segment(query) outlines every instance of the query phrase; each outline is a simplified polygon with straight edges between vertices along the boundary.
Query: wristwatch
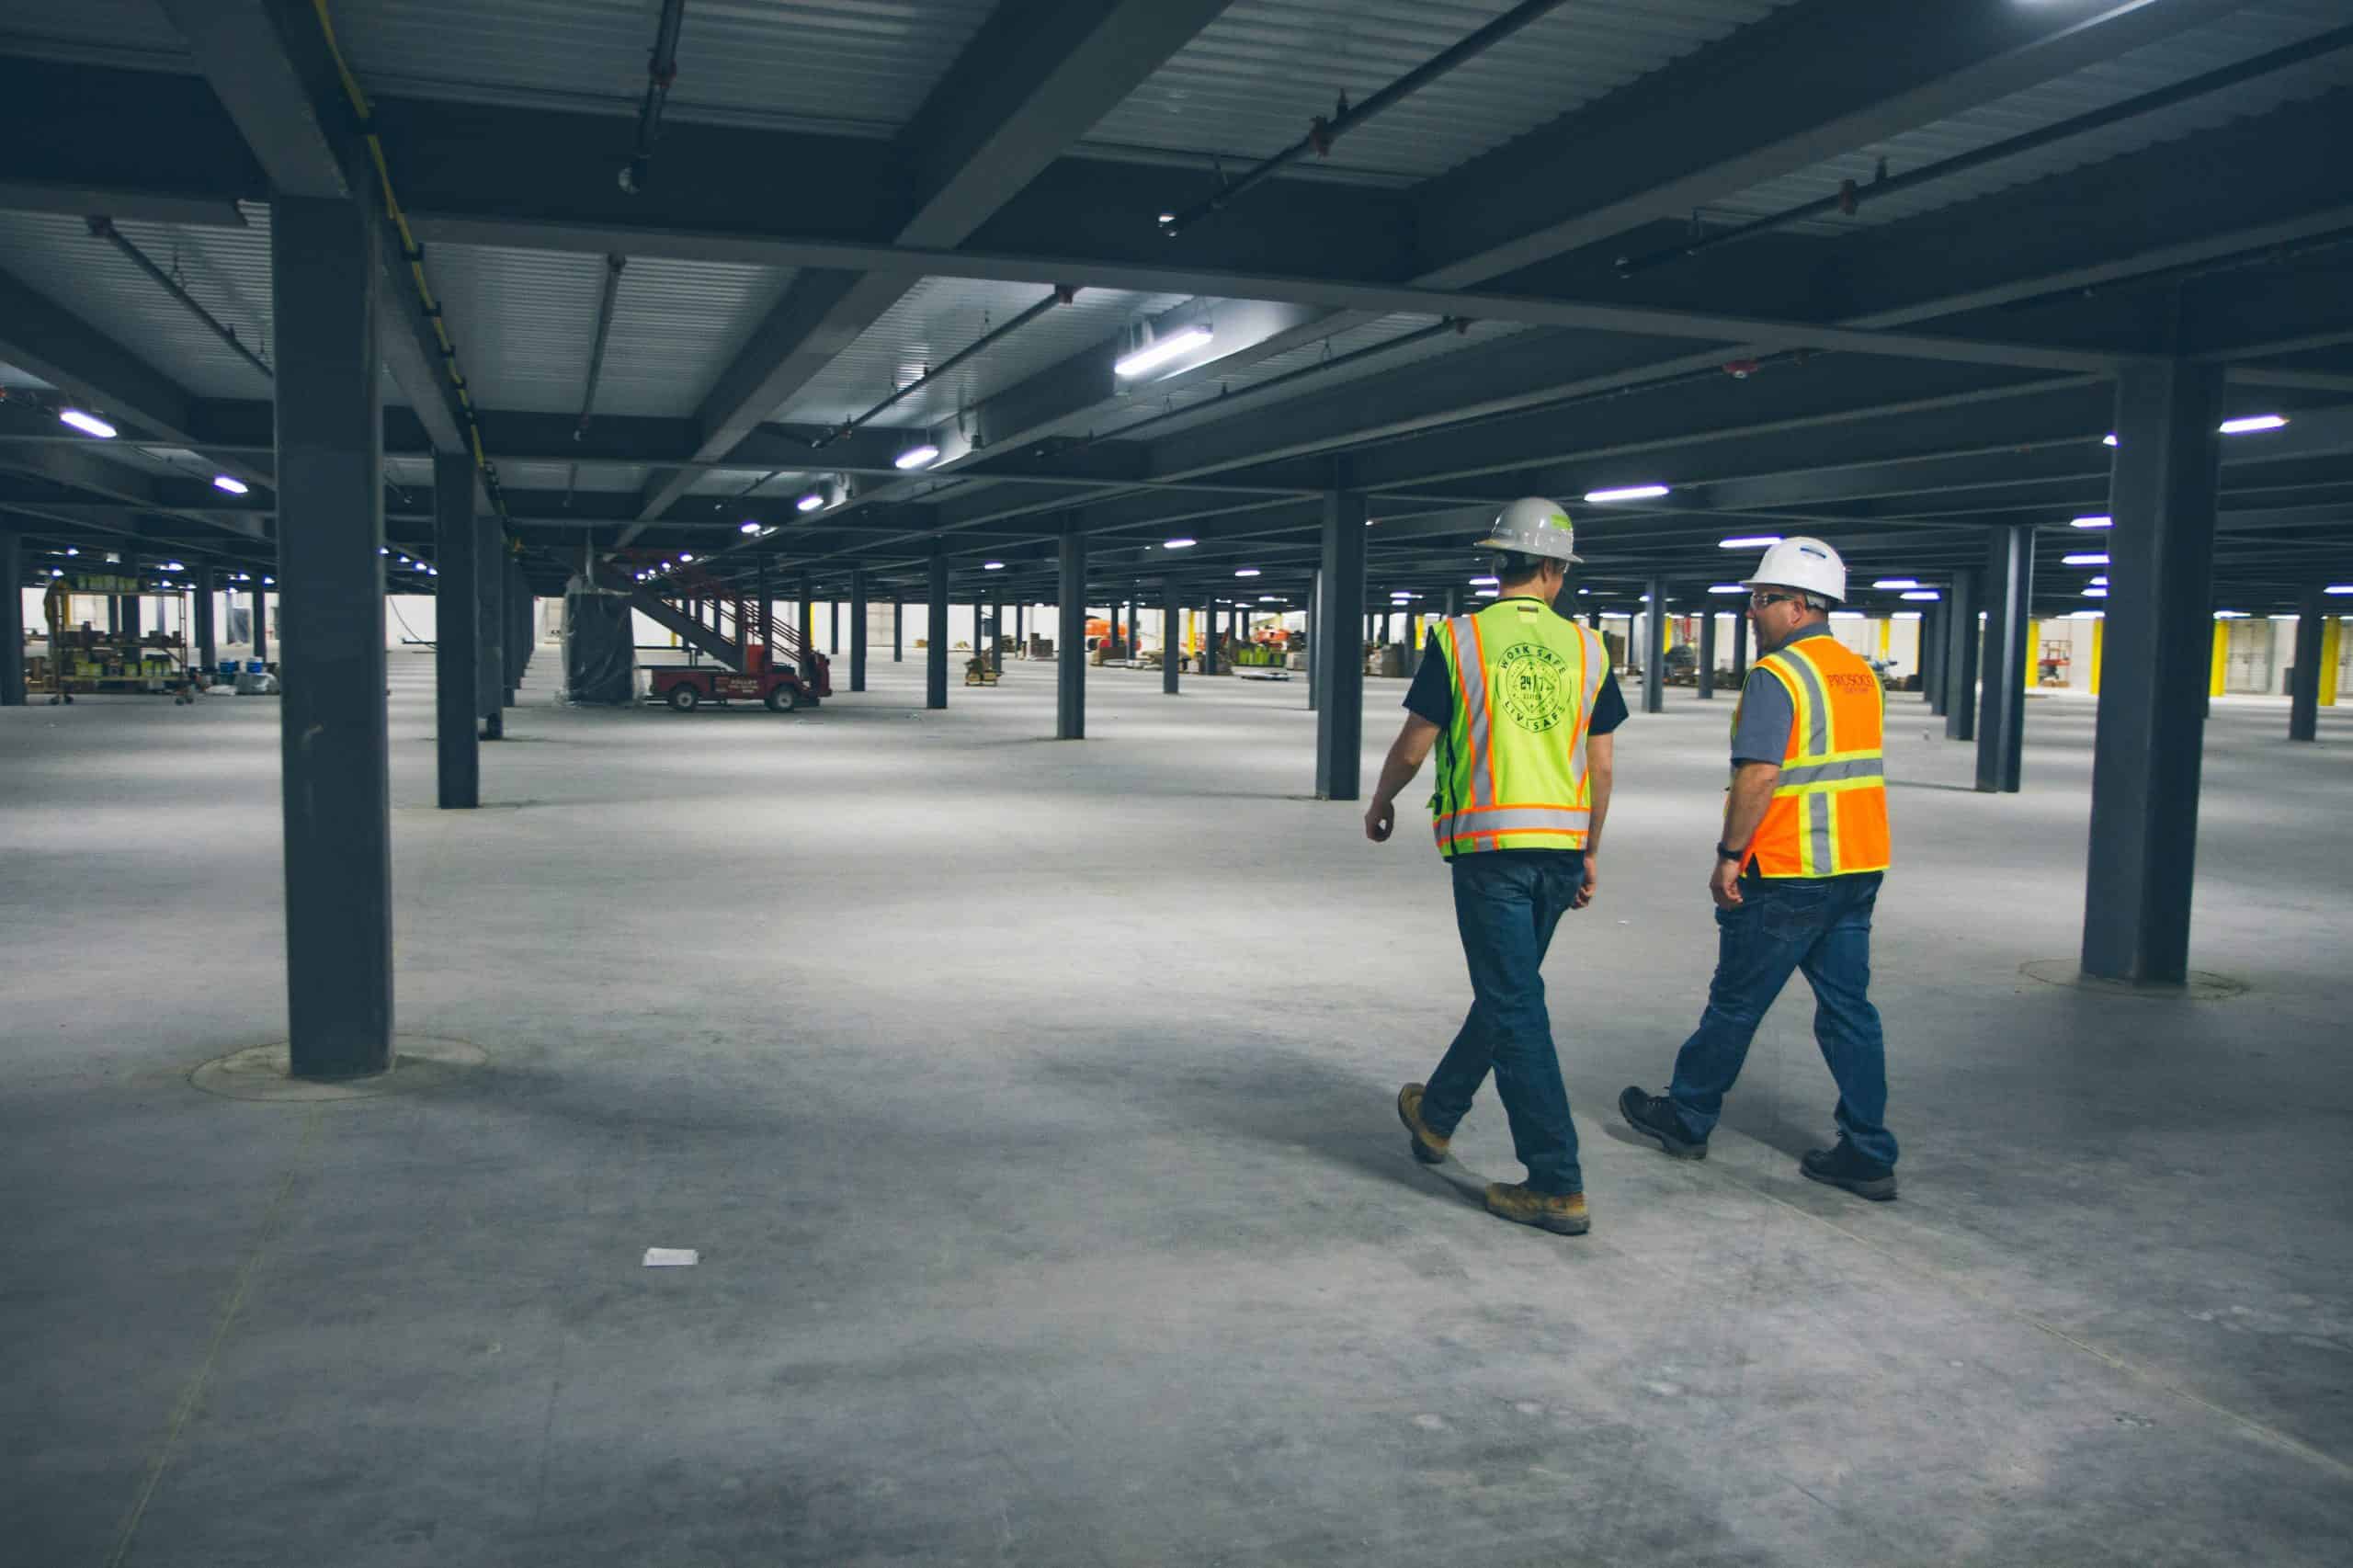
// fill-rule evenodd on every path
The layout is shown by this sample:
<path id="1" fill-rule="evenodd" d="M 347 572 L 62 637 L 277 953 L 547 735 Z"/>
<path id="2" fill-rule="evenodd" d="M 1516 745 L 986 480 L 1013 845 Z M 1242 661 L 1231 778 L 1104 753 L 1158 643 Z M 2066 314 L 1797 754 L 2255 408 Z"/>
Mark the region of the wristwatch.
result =
<path id="1" fill-rule="evenodd" d="M 1737 863 L 1745 862 L 1748 853 L 1745 850 L 1734 850 L 1727 847 L 1720 841 L 1716 847 L 1716 855 L 1719 859 Z"/>

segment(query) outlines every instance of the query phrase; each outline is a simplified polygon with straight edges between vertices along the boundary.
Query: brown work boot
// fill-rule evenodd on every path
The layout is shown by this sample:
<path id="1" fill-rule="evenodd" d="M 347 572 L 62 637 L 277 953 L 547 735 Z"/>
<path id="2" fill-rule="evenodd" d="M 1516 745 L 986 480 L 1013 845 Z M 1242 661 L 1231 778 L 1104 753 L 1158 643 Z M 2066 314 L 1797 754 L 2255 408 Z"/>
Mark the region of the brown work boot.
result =
<path id="1" fill-rule="evenodd" d="M 1591 1224 L 1584 1193 L 1555 1195 L 1537 1192 L 1521 1184 L 1494 1184 L 1485 1187 L 1485 1205 L 1491 1213 L 1515 1222 L 1534 1225 L 1563 1235 L 1582 1235 L 1589 1230 Z"/>
<path id="2" fill-rule="evenodd" d="M 1397 1103 L 1398 1115 L 1411 1135 L 1411 1151 L 1415 1158 L 1421 1163 L 1433 1165 L 1444 1163 L 1449 1156 L 1449 1139 L 1431 1132 L 1421 1119 L 1421 1106 L 1426 1085 L 1416 1083 L 1408 1083 L 1400 1089 Z"/>

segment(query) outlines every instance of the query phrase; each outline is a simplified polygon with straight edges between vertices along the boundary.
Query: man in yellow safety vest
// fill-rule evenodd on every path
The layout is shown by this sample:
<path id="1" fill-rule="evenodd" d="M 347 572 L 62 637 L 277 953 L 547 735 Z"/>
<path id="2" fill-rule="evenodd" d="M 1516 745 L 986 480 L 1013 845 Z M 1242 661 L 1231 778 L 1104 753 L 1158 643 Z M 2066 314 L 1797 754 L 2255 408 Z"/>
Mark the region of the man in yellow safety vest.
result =
<path id="1" fill-rule="evenodd" d="M 1540 967 L 1560 916 L 1590 903 L 1597 890 L 1597 852 L 1610 797 L 1615 731 L 1628 714 L 1599 635 L 1553 611 L 1574 554 L 1571 520 L 1555 502 L 1529 497 L 1506 507 L 1478 549 L 1494 552 L 1496 598 L 1476 613 L 1450 618 L 1433 630 L 1405 704 L 1408 713 L 1364 817 L 1366 835 L 1378 844 L 1392 835 L 1395 800 L 1438 746 L 1433 835 L 1451 871 L 1454 906 L 1475 998 L 1465 1021 L 1427 1085 L 1406 1084 L 1396 1102 L 1415 1158 L 1431 1165 L 1447 1160 L 1450 1137 L 1492 1069 L 1527 1183 L 1488 1185 L 1485 1204 L 1498 1217 L 1573 1236 L 1590 1229 L 1574 1132 L 1546 1006 Z"/>
<path id="2" fill-rule="evenodd" d="M 1869 998 L 1870 917 L 1892 856 L 1882 751 L 1883 688 L 1870 665 L 1830 636 L 1827 609 L 1846 598 L 1846 568 L 1835 550 L 1816 539 L 1791 538 L 1774 544 L 1746 584 L 1762 655 L 1745 681 L 1733 718 L 1733 776 L 1710 891 L 1718 907 L 1719 960 L 1699 1027 L 1682 1046 L 1665 1095 L 1627 1087 L 1619 1103 L 1627 1123 L 1676 1158 L 1704 1159 L 1707 1141 L 1759 1024 L 1794 971 L 1802 971 L 1816 995 L 1815 1036 L 1839 1091 L 1836 1146 L 1805 1153 L 1800 1167 L 1805 1176 L 1881 1202 L 1896 1197 L 1896 1141 L 1884 1125 L 1887 1094 L 1881 1019 Z"/>

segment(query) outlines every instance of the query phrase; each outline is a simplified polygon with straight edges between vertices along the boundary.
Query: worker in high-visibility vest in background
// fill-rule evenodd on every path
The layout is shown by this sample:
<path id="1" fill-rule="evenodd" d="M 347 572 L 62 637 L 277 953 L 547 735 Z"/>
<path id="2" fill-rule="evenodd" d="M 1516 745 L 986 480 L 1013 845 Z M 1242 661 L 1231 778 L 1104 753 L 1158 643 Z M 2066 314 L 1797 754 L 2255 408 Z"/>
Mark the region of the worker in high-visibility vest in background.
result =
<path id="1" fill-rule="evenodd" d="M 1494 553 L 1499 597 L 1473 614 L 1449 618 L 1433 629 L 1405 705 L 1410 713 L 1390 752 L 1364 820 L 1367 837 L 1382 843 L 1393 830 L 1395 800 L 1438 745 L 1438 786 L 1432 803 L 1437 847 L 1449 863 L 1456 915 L 1475 997 L 1468 1017 L 1427 1085 L 1404 1085 L 1396 1102 L 1415 1158 L 1433 1165 L 1448 1159 L 1449 1138 L 1492 1068 L 1526 1183 L 1488 1185 L 1485 1204 L 1497 1217 L 1574 1236 L 1590 1229 L 1574 1128 L 1547 1010 L 1540 965 L 1561 915 L 1590 903 L 1597 889 L 1597 851 L 1610 798 L 1615 731 L 1628 714 L 1600 636 L 1553 611 L 1574 551 L 1571 519 L 1555 502 L 1535 497 L 1510 504 L 1477 548 Z"/>
<path id="2" fill-rule="evenodd" d="M 1761 654 L 1745 681 L 1733 716 L 1733 776 L 1709 889 L 1717 907 L 1720 957 L 1699 1026 L 1682 1046 L 1665 1095 L 1627 1087 L 1619 1103 L 1627 1123 L 1677 1158 L 1704 1159 L 1709 1137 L 1762 1019 L 1795 970 L 1803 971 L 1816 996 L 1815 1037 L 1839 1091 L 1836 1145 L 1803 1155 L 1802 1175 L 1878 1201 L 1895 1198 L 1897 1143 L 1884 1124 L 1887 1093 L 1881 1021 L 1869 996 L 1870 917 L 1892 853 L 1882 754 L 1883 688 L 1872 667 L 1829 635 L 1827 610 L 1846 598 L 1846 568 L 1835 551 L 1818 540 L 1794 537 L 1773 545 L 1745 585 Z"/>

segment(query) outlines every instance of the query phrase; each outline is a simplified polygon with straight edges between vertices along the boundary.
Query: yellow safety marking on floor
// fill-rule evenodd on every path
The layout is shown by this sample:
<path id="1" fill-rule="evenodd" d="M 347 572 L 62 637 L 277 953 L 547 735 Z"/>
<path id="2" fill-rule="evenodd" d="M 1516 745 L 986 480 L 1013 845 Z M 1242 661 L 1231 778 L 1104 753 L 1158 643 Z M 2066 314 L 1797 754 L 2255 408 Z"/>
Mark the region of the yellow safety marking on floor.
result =
<path id="1" fill-rule="evenodd" d="M 144 1516 L 173 1458 L 183 1433 L 200 1404 L 225 1341 L 242 1308 L 265 1254 L 281 1232 L 292 1189 L 304 1168 L 321 1123 L 323 1107 L 314 1106 L 309 1113 L 293 1157 L 266 1211 L 259 1233 L 245 1255 L 199 1366 L 174 1409 L 162 1441 L 146 1471 L 134 1504 L 126 1517 L 114 1548 L 106 1560 L 106 1568 L 119 1568 L 128 1556 Z"/>

